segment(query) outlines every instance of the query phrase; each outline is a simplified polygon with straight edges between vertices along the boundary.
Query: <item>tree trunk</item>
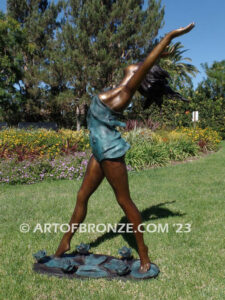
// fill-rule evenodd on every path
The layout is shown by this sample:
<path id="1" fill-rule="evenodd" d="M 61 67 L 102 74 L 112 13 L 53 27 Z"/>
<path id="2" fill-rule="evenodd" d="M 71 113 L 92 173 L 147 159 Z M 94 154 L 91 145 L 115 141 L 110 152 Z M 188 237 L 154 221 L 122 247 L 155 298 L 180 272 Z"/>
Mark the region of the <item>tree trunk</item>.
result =
<path id="1" fill-rule="evenodd" d="M 77 131 L 81 130 L 81 128 L 82 116 L 85 115 L 85 104 L 82 104 L 76 107 L 76 125 Z"/>
<path id="2" fill-rule="evenodd" d="M 78 105 L 76 108 L 76 127 L 77 131 L 79 131 L 81 127 L 80 116 L 80 109 Z"/>

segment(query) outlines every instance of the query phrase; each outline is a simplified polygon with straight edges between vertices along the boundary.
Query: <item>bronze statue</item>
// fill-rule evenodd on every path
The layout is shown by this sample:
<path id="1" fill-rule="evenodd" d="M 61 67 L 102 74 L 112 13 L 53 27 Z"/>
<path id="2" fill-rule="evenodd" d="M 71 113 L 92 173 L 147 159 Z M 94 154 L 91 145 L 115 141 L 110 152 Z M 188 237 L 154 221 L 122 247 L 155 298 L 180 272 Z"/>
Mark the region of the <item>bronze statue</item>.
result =
<path id="1" fill-rule="evenodd" d="M 93 153 L 88 164 L 86 172 L 81 186 L 78 192 L 77 197 L 76 205 L 69 224 L 79 224 L 84 221 L 87 211 L 88 200 L 101 183 L 105 176 L 114 191 L 118 203 L 125 213 L 130 223 L 132 223 L 138 249 L 141 264 L 139 272 L 147 272 L 150 268 L 150 260 L 148 254 L 148 247 L 145 245 L 142 232 L 138 231 L 138 226 L 142 223 L 141 216 L 136 206 L 130 196 L 126 165 L 124 159 L 125 152 L 131 147 L 121 137 L 119 132 L 115 128 L 115 126 L 123 126 L 123 124 L 117 120 L 117 116 L 129 105 L 135 92 L 138 90 L 146 75 L 169 44 L 172 39 L 188 32 L 194 27 L 194 22 L 185 27 L 174 30 L 167 34 L 152 51 L 142 63 L 130 65 L 125 70 L 124 77 L 117 87 L 94 96 L 88 113 L 88 125 L 90 132 L 90 141 Z M 65 233 L 61 241 L 55 254 L 55 257 L 59 257 L 70 249 L 70 242 L 75 232 L 71 230 Z"/>

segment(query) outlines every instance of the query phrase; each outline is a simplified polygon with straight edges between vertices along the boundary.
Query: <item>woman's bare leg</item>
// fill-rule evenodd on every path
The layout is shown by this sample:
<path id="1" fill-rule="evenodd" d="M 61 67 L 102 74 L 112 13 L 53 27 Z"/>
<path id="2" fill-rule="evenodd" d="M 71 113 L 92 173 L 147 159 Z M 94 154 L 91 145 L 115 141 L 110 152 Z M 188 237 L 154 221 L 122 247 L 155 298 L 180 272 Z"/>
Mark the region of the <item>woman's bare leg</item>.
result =
<path id="1" fill-rule="evenodd" d="M 133 201 L 131 200 L 130 196 L 128 180 L 126 165 L 124 161 L 124 157 L 116 160 L 105 160 L 100 163 L 104 172 L 105 176 L 112 187 L 115 193 L 118 202 L 121 207 L 125 213 L 128 219 L 133 225 L 133 229 L 137 243 L 138 251 L 140 258 L 141 263 L 140 272 L 146 272 L 150 267 L 150 260 L 148 256 L 148 247 L 144 244 L 143 233 L 138 230 L 138 227 L 142 222 L 140 213 L 137 208 Z"/>
<path id="2" fill-rule="evenodd" d="M 60 257 L 64 253 L 70 249 L 70 242 L 74 234 L 78 227 L 77 225 L 83 222 L 86 216 L 87 210 L 87 206 L 89 198 L 94 192 L 98 187 L 104 178 L 104 174 L 100 164 L 96 160 L 93 155 L 88 164 L 84 179 L 80 188 L 77 195 L 77 199 L 74 211 L 71 218 L 69 225 L 70 225 L 70 232 L 65 233 L 61 241 L 55 254 L 56 257 Z M 72 224 L 74 224 L 76 228 L 72 228 Z"/>

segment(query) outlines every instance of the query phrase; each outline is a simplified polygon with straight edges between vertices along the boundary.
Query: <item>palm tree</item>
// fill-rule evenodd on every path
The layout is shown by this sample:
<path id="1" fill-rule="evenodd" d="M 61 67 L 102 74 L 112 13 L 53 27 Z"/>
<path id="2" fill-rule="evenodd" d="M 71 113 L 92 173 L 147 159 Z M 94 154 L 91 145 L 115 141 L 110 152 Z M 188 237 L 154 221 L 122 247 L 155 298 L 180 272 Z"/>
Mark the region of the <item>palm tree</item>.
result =
<path id="1" fill-rule="evenodd" d="M 186 84 L 191 85 L 192 81 L 191 76 L 195 77 L 198 72 L 199 72 L 197 68 L 193 65 L 189 63 L 184 62 L 186 61 L 190 62 L 192 61 L 191 59 L 187 57 L 183 57 L 183 54 L 188 50 L 183 50 L 184 46 L 180 43 L 182 42 L 177 42 L 177 43 L 170 45 L 167 49 L 166 55 L 165 58 L 160 60 L 160 66 L 162 67 L 169 72 L 173 81 L 172 85 L 175 89 L 184 87 Z"/>

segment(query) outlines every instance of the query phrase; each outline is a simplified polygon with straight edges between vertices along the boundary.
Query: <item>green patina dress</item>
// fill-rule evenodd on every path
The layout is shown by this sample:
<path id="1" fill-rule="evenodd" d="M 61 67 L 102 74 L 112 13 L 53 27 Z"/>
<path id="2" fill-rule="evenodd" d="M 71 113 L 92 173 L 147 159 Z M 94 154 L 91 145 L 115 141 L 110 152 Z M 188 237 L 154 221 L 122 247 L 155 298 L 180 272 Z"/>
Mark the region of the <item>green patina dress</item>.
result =
<path id="1" fill-rule="evenodd" d="M 117 126 L 125 127 L 125 123 L 118 121 L 118 117 L 122 115 L 121 114 L 112 110 L 101 101 L 97 95 L 94 95 L 88 113 L 87 118 L 88 128 L 90 132 L 90 143 L 92 150 L 94 156 L 98 162 L 100 162 L 105 159 L 113 159 L 118 158 L 123 156 L 130 147 L 130 145 L 122 138 L 120 133 L 114 128 Z"/>

